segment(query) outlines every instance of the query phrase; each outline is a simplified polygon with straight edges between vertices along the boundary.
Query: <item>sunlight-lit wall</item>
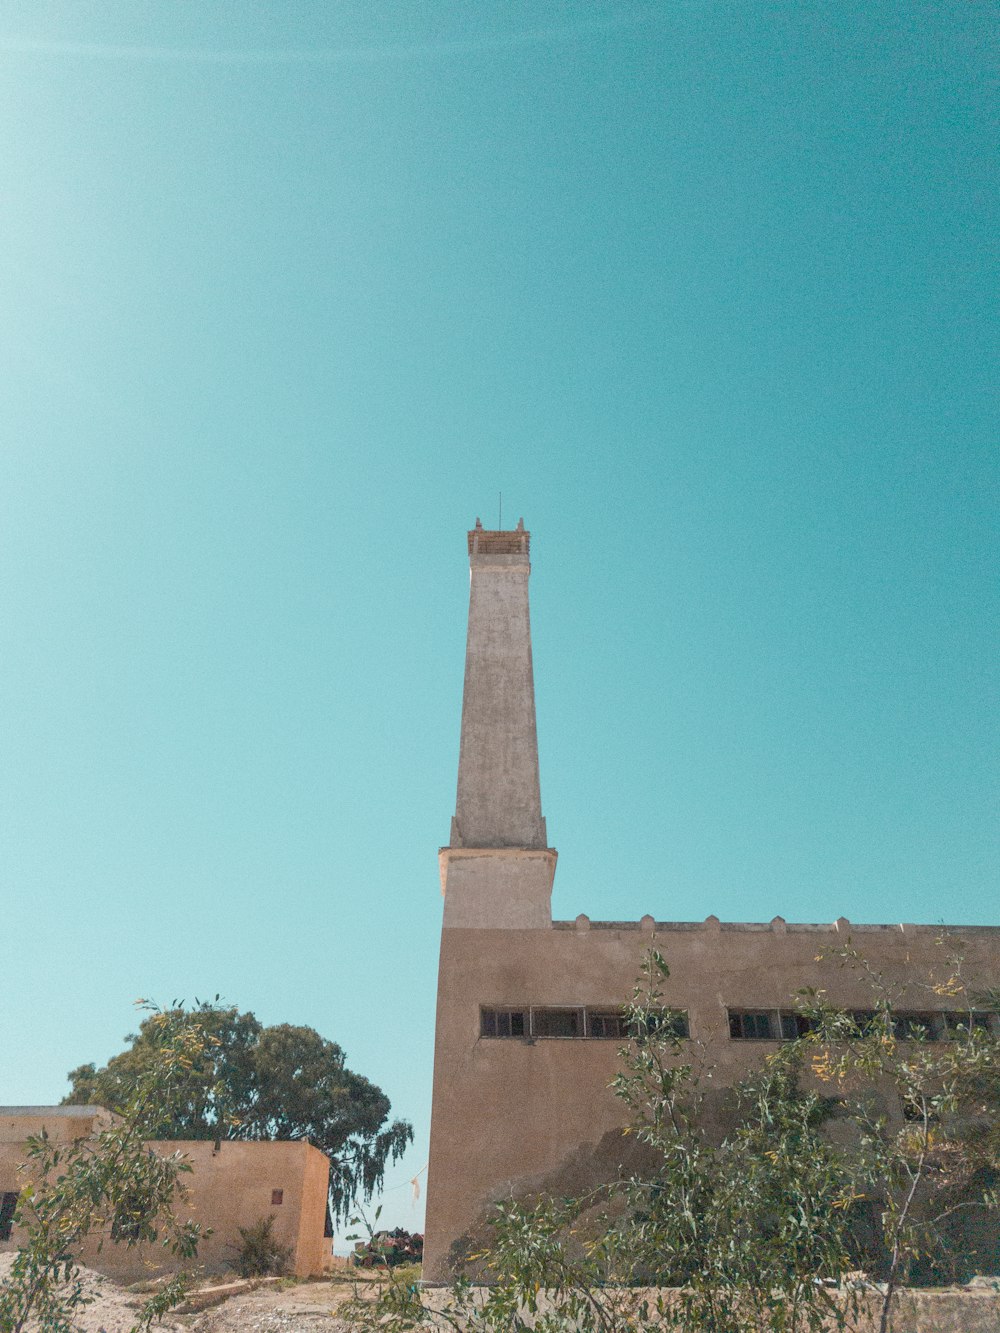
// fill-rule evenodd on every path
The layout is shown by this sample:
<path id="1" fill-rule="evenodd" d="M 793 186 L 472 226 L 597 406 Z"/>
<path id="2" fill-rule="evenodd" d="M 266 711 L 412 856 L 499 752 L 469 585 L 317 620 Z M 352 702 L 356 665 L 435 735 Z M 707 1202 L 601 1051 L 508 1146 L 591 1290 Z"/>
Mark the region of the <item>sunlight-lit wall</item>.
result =
<path id="1" fill-rule="evenodd" d="M 191 1218 L 212 1231 L 200 1244 L 196 1264 L 211 1274 L 233 1268 L 240 1245 L 239 1228 L 247 1228 L 269 1215 L 275 1218 L 273 1234 L 278 1244 L 289 1250 L 288 1271 L 302 1277 L 323 1273 L 330 1253 L 330 1241 L 324 1238 L 329 1162 L 325 1155 L 307 1142 L 222 1142 L 217 1149 L 212 1141 L 160 1141 L 147 1145 L 161 1155 L 181 1153 L 194 1169 L 181 1177 L 184 1193 L 173 1209 L 178 1219 Z M 98 1107 L 0 1108 L 0 1194 L 20 1190 L 25 1182 L 26 1137 L 45 1129 L 51 1138 L 65 1142 L 97 1131 L 110 1120 L 109 1113 Z M 186 1266 L 160 1245 L 129 1246 L 112 1243 L 106 1235 L 90 1237 L 80 1257 L 88 1267 L 130 1283 Z M 22 1234 L 16 1226 L 7 1240 L 0 1240 L 0 1252 L 17 1249 Z"/>
<path id="2" fill-rule="evenodd" d="M 663 1003 L 688 1015 L 691 1057 L 702 1069 L 705 1117 L 722 1129 L 732 1106 L 726 1092 L 776 1047 L 777 1041 L 732 1039 L 727 1010 L 792 1010 L 797 989 L 825 986 L 831 1003 L 847 1009 L 872 1007 L 872 991 L 859 976 L 817 956 L 850 940 L 898 995 L 900 1008 L 946 1011 L 950 1003 L 927 990 L 927 982 L 948 976 L 948 948 L 940 943 L 945 926 L 818 925 L 721 923 L 712 916 L 702 923 L 592 922 L 582 917 L 543 929 L 445 928 L 442 933 L 424 1275 L 431 1282 L 448 1278 L 455 1253 L 478 1234 L 491 1203 L 538 1190 L 558 1195 L 574 1195 L 616 1175 L 633 1150 L 621 1134 L 627 1110 L 607 1087 L 619 1068 L 619 1040 L 527 1036 L 502 1039 L 481 1035 L 482 1008 L 573 1007 L 613 1010 L 629 1002 L 644 953 L 653 945 L 665 956 L 671 972 L 663 987 Z M 954 927 L 951 933 L 963 942 L 965 978 L 970 990 L 1000 983 L 1000 927 Z"/>

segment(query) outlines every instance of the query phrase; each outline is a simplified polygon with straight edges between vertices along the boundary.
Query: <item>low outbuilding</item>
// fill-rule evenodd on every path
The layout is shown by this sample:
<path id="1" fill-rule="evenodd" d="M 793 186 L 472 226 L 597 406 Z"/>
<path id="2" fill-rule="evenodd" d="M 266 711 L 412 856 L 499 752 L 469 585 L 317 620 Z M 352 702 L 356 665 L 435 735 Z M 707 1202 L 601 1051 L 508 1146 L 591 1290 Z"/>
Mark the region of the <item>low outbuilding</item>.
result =
<path id="1" fill-rule="evenodd" d="M 212 1232 L 200 1244 L 197 1263 L 206 1273 L 219 1273 L 234 1267 L 241 1245 L 240 1231 L 273 1216 L 273 1240 L 288 1252 L 288 1273 L 301 1277 L 320 1275 L 329 1264 L 331 1242 L 325 1233 L 329 1170 L 328 1157 L 305 1140 L 265 1142 L 182 1140 L 149 1142 L 149 1150 L 165 1155 L 181 1152 L 193 1169 L 182 1177 L 185 1197 L 177 1201 L 176 1216 L 196 1221 Z M 45 1132 L 52 1141 L 68 1143 L 97 1134 L 113 1122 L 113 1114 L 100 1106 L 0 1106 L 0 1253 L 18 1249 L 22 1236 L 13 1219 L 18 1196 L 29 1178 L 26 1162 L 29 1137 Z M 128 1283 L 174 1271 L 184 1265 L 159 1244 L 130 1245 L 115 1243 L 108 1232 L 89 1237 L 79 1258 L 89 1268 Z"/>

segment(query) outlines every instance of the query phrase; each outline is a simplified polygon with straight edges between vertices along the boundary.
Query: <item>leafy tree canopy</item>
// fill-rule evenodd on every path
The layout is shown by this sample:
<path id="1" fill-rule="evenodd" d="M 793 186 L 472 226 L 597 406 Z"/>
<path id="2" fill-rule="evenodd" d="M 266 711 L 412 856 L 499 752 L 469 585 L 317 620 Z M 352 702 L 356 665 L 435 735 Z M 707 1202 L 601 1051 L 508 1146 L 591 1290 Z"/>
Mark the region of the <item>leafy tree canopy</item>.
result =
<path id="1" fill-rule="evenodd" d="M 217 1000 L 196 1006 L 207 1042 L 171 1087 L 149 1137 L 163 1139 L 308 1140 L 330 1157 L 331 1166 L 330 1205 L 334 1216 L 345 1218 L 355 1198 L 369 1199 L 382 1182 L 387 1163 L 397 1161 L 414 1135 L 409 1122 L 389 1119 L 390 1101 L 379 1087 L 346 1067 L 344 1052 L 337 1043 L 324 1039 L 312 1028 L 286 1024 L 264 1027 L 253 1014 L 220 1004 Z M 97 1104 L 119 1111 L 136 1081 L 156 1057 L 158 1033 L 149 1017 L 127 1038 L 128 1047 L 101 1068 L 85 1063 L 69 1074 L 72 1089 L 63 1104 Z"/>

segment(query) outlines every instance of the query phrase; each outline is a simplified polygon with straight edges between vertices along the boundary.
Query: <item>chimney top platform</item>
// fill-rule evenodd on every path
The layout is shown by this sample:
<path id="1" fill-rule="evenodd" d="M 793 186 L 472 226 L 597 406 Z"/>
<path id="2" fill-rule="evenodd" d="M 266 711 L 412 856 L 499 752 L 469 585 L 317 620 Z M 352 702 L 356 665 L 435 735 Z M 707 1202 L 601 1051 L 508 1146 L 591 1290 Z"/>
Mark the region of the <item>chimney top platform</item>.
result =
<path id="1" fill-rule="evenodd" d="M 530 552 L 530 533 L 525 530 L 523 520 L 519 520 L 517 528 L 513 530 L 485 530 L 477 518 L 476 527 L 468 532 L 468 550 L 470 557 L 477 555 L 511 555 L 528 557 Z"/>

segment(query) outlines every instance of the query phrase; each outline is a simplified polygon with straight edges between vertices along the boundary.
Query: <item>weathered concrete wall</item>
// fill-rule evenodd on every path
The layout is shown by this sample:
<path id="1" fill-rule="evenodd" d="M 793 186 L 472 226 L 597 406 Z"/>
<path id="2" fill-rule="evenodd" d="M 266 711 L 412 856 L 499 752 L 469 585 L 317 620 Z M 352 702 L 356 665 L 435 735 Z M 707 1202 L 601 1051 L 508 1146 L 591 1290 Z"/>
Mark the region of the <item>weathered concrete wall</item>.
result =
<path id="1" fill-rule="evenodd" d="M 893 1333 L 997 1333 L 1000 1328 L 1000 1292 L 981 1290 L 953 1289 L 949 1290 L 901 1290 L 895 1298 L 892 1309 Z M 636 1309 L 646 1299 L 654 1309 L 657 1298 L 670 1299 L 670 1289 L 638 1289 L 627 1292 L 615 1291 L 595 1294 L 596 1298 L 607 1300 L 620 1318 Z M 850 1333 L 875 1333 L 879 1326 L 880 1303 L 876 1296 L 865 1298 L 857 1318 L 848 1325 Z M 427 1306 L 434 1310 L 447 1309 L 450 1296 L 448 1290 L 430 1290 L 424 1295 Z M 543 1292 L 539 1299 L 539 1311 L 545 1314 L 551 1307 Z M 837 1328 L 836 1320 L 832 1316 L 824 1327 L 831 1333 Z"/>
<path id="2" fill-rule="evenodd" d="M 214 1229 L 212 1235 L 199 1246 L 199 1263 L 212 1273 L 232 1267 L 240 1244 L 239 1227 L 245 1228 L 270 1215 L 275 1216 L 274 1235 L 280 1245 L 290 1248 L 289 1271 L 300 1277 L 323 1272 L 324 1245 L 328 1253 L 332 1245 L 323 1239 L 329 1163 L 324 1154 L 307 1142 L 222 1142 L 218 1149 L 209 1141 L 151 1142 L 150 1148 L 164 1155 L 179 1149 L 192 1164 L 192 1174 L 183 1178 L 188 1198 L 176 1211 Z M 108 1271 L 115 1275 L 133 1271 L 138 1264 L 145 1270 L 150 1262 L 162 1261 L 162 1253 L 146 1251 L 135 1260 L 119 1245 L 108 1260 Z M 275 1191 L 281 1190 L 281 1204 L 271 1202 Z"/>
<path id="3" fill-rule="evenodd" d="M 551 925 L 551 893 L 557 858 L 555 850 L 443 848 L 439 855 L 446 927 L 480 928 L 537 929 Z"/>
<path id="4" fill-rule="evenodd" d="M 29 1137 L 41 1134 L 43 1129 L 54 1142 L 69 1142 L 77 1138 L 87 1136 L 111 1124 L 115 1117 L 101 1106 L 71 1106 L 54 1108 L 41 1106 L 19 1106 L 15 1107 L 0 1107 L 0 1145 L 21 1144 Z"/>
<path id="5" fill-rule="evenodd" d="M 329 1163 L 325 1155 L 307 1142 L 222 1142 L 217 1151 L 211 1141 L 161 1141 L 147 1145 L 162 1156 L 181 1152 L 194 1169 L 182 1177 L 186 1197 L 177 1201 L 174 1214 L 180 1219 L 192 1218 L 213 1231 L 200 1245 L 197 1264 L 211 1274 L 232 1268 L 240 1244 L 239 1227 L 246 1228 L 271 1214 L 275 1217 L 274 1235 L 279 1244 L 290 1249 L 289 1271 L 300 1277 L 323 1273 L 331 1245 L 324 1232 Z M 91 1237 L 80 1258 L 87 1266 L 123 1281 L 134 1281 L 185 1266 L 158 1245 L 130 1247 L 111 1243 L 107 1235 Z M 5 1125 L 6 1141 L 0 1141 L 0 1193 L 24 1187 L 25 1138 L 37 1128 L 23 1129 L 18 1139 L 12 1136 L 18 1126 Z M 67 1137 L 64 1126 L 78 1123 L 53 1116 L 40 1119 L 52 1137 Z M 0 1252 L 16 1249 L 22 1237 L 16 1227 L 9 1241 L 0 1242 Z M 275 1191 L 281 1190 L 281 1203 L 273 1202 Z"/>
<path id="6" fill-rule="evenodd" d="M 902 1291 L 893 1302 L 893 1333 L 996 1333 L 1000 1328 L 1000 1294 L 975 1291 L 913 1291 Z M 873 1299 L 867 1306 L 863 1320 L 858 1325 L 858 1333 L 875 1333 L 879 1326 L 878 1305 Z"/>
<path id="7" fill-rule="evenodd" d="M 672 973 L 664 989 L 666 1003 L 688 1012 L 691 1038 L 714 1073 L 707 1113 L 724 1114 L 725 1090 L 746 1075 L 776 1043 L 730 1039 L 726 1009 L 791 1009 L 799 987 L 824 986 L 832 1003 L 849 1009 L 871 1007 L 872 996 L 858 977 L 816 957 L 824 949 L 852 940 L 890 984 L 904 988 L 899 1007 L 947 1009 L 947 999 L 932 1004 L 917 983 L 931 972 L 943 979 L 949 969 L 939 943 L 942 927 L 898 926 L 794 926 L 777 919 L 772 925 L 726 926 L 711 918 L 706 923 L 589 923 L 585 919 L 540 930 L 443 929 L 441 946 L 424 1277 L 436 1282 L 448 1276 L 450 1247 L 476 1225 L 491 1201 L 541 1187 L 557 1192 L 573 1192 L 608 1176 L 621 1149 L 622 1105 L 607 1088 L 618 1067 L 618 1041 L 587 1039 L 493 1039 L 480 1037 L 480 1007 L 561 1006 L 619 1007 L 628 1002 L 645 951 L 653 944 L 666 956 Z M 1000 983 L 1000 928 L 953 928 L 966 944 L 966 976 L 972 985 Z"/>

